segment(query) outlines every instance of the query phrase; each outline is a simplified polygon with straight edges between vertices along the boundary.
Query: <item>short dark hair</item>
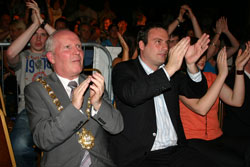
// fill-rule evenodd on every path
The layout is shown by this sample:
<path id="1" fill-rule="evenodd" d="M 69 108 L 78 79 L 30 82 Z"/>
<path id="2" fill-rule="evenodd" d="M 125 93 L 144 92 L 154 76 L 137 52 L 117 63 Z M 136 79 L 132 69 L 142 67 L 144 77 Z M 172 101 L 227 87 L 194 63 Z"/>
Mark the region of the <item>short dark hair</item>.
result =
<path id="1" fill-rule="evenodd" d="M 85 25 L 89 27 L 90 29 L 90 31 L 92 31 L 92 27 L 89 23 L 85 22 L 84 22 L 80 23 L 80 25 L 78 27 L 78 31 L 80 31 L 82 26 Z"/>
<path id="2" fill-rule="evenodd" d="M 137 43 L 138 45 L 140 41 L 143 41 L 146 46 L 148 42 L 148 33 L 151 29 L 156 28 L 162 28 L 166 30 L 167 31 L 166 27 L 162 25 L 164 24 L 157 22 L 153 22 L 151 23 L 150 23 L 142 27 L 139 31 L 137 35 Z"/>
<path id="3" fill-rule="evenodd" d="M 63 18 L 65 17 L 61 17 L 57 19 L 56 18 L 55 24 L 56 26 L 57 22 L 61 22 L 65 23 L 66 27 L 68 27 L 68 23 L 67 19 Z"/>
<path id="4" fill-rule="evenodd" d="M 116 27 L 118 31 L 119 28 L 118 25 L 113 23 L 114 24 L 109 25 L 108 30 L 109 31 L 114 27 Z"/>

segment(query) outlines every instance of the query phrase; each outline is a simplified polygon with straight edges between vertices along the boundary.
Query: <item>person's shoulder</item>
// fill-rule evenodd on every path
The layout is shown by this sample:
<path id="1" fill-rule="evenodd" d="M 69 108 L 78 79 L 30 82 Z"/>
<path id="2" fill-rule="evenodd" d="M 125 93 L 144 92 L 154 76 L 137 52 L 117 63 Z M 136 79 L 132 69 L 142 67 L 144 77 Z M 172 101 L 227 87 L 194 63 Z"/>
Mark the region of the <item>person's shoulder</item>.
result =
<path id="1" fill-rule="evenodd" d="M 115 69 L 118 65 L 119 68 L 124 67 L 131 66 L 135 66 L 137 64 L 137 60 L 135 59 L 129 59 L 131 60 L 123 61 L 122 61 L 116 64 L 114 67 Z"/>
<path id="2" fill-rule="evenodd" d="M 22 51 L 21 50 L 20 55 L 30 55 L 31 53 L 30 49 L 26 49 Z"/>
<path id="3" fill-rule="evenodd" d="M 26 92 L 31 92 L 35 90 L 37 90 L 43 87 L 42 83 L 37 80 L 33 81 L 27 85 L 26 84 L 24 91 L 26 95 Z"/>
<path id="4" fill-rule="evenodd" d="M 217 75 L 212 72 L 203 72 L 203 73 L 205 76 L 207 80 L 207 81 L 211 81 L 212 82 L 216 79 Z"/>
<path id="5" fill-rule="evenodd" d="M 130 60 L 121 62 L 115 65 L 112 70 L 112 74 L 127 73 L 128 75 L 128 73 L 132 74 L 131 73 L 135 74 L 135 73 L 140 70 L 138 70 L 139 64 L 136 59 L 132 60 L 131 58 Z"/>

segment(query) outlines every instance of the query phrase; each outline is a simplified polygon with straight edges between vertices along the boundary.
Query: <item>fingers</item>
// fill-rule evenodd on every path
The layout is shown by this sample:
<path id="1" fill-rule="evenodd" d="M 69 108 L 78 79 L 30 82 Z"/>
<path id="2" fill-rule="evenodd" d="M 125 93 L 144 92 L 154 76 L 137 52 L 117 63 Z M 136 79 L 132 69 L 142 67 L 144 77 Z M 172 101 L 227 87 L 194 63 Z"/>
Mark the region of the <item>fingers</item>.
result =
<path id="1" fill-rule="evenodd" d="M 235 63 L 237 70 L 243 70 L 244 67 L 249 60 L 250 58 L 250 43 L 248 43 L 250 42 L 246 43 L 246 49 L 245 49 L 243 53 L 242 50 L 243 49 L 239 49 L 237 57 Z"/>
<path id="2" fill-rule="evenodd" d="M 218 62 L 223 63 L 227 62 L 227 58 L 226 49 L 227 48 L 223 47 L 218 54 L 217 61 Z"/>
<path id="3" fill-rule="evenodd" d="M 87 89 L 91 81 L 91 78 L 89 77 L 81 83 L 78 87 L 74 89 L 74 97 L 82 97 Z"/>
<path id="4" fill-rule="evenodd" d="M 247 57 L 247 56 L 250 52 L 250 46 L 247 42 L 246 44 L 246 48 L 242 54 L 242 49 L 239 50 L 238 55 L 240 57 Z"/>
<path id="5" fill-rule="evenodd" d="M 203 53 L 208 47 L 208 43 L 210 42 L 209 35 L 205 33 L 201 36 L 201 38 L 197 41 L 200 45 Z"/>
<path id="6" fill-rule="evenodd" d="M 82 105 L 84 98 L 84 94 L 86 91 L 89 85 L 91 80 L 89 76 L 88 78 L 83 81 L 79 86 L 75 88 L 73 92 L 72 103 L 77 109 L 80 109 Z"/>
<path id="7" fill-rule="evenodd" d="M 30 9 L 32 9 L 32 12 L 36 12 L 35 13 L 37 17 L 35 17 L 39 19 L 40 15 L 40 10 L 37 3 L 33 0 L 26 2 L 26 6 Z"/>
<path id="8" fill-rule="evenodd" d="M 188 37 L 184 37 L 186 38 L 182 38 L 175 46 L 170 49 L 169 54 L 169 59 L 176 60 L 182 60 L 185 55 L 186 51 L 187 53 L 188 48 L 190 45 L 190 38 Z"/>
<path id="9" fill-rule="evenodd" d="M 33 0 L 29 1 L 31 2 L 26 2 L 26 5 L 31 8 L 35 9 L 39 9 L 38 6 L 38 4 Z"/>
<path id="10" fill-rule="evenodd" d="M 95 110 L 99 110 L 100 107 L 102 102 L 102 96 L 104 92 L 104 78 L 101 74 L 97 73 L 94 73 L 91 78 L 91 80 L 93 83 L 94 84 L 90 85 L 90 91 L 91 103 L 93 106 Z"/>
<path id="11" fill-rule="evenodd" d="M 165 67 L 166 70 L 171 77 L 179 68 L 180 68 L 183 61 L 183 59 L 190 45 L 190 38 L 188 37 L 184 37 L 186 38 L 183 38 L 173 47 L 169 50 L 168 57 L 168 61 Z"/>
<path id="12" fill-rule="evenodd" d="M 184 37 L 186 38 L 182 38 L 173 48 L 173 50 L 177 50 L 186 52 L 189 46 L 190 42 L 190 38 L 188 37 Z"/>
<path id="13" fill-rule="evenodd" d="M 218 71 L 219 71 L 218 75 L 221 75 L 226 77 L 228 73 L 227 57 L 226 48 L 227 47 L 223 47 L 219 52 L 217 59 L 217 63 Z"/>
<path id="14" fill-rule="evenodd" d="M 94 83 L 90 85 L 90 89 L 91 89 L 96 93 L 100 95 L 102 95 L 104 91 L 104 78 L 101 74 L 97 73 L 94 73 L 91 78 L 91 81 Z"/>

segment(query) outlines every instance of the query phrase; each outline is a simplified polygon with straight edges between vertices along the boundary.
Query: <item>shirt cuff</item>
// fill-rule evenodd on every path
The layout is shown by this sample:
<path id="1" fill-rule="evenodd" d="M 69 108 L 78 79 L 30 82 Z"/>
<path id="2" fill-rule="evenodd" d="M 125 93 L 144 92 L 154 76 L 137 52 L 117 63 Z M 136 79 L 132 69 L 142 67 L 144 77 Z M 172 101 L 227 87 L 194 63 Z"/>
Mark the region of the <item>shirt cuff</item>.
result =
<path id="1" fill-rule="evenodd" d="M 98 113 L 99 112 L 95 110 L 93 106 L 91 108 L 91 115 L 92 117 Z M 85 113 L 80 109 L 79 111 L 83 114 Z"/>
<path id="2" fill-rule="evenodd" d="M 202 75 L 200 70 L 196 73 L 194 74 L 190 73 L 187 69 L 187 72 L 191 79 L 195 82 L 200 82 L 202 79 Z"/>
<path id="3" fill-rule="evenodd" d="M 91 108 L 91 115 L 92 117 L 96 115 L 96 114 L 99 112 L 95 110 L 93 106 Z"/>

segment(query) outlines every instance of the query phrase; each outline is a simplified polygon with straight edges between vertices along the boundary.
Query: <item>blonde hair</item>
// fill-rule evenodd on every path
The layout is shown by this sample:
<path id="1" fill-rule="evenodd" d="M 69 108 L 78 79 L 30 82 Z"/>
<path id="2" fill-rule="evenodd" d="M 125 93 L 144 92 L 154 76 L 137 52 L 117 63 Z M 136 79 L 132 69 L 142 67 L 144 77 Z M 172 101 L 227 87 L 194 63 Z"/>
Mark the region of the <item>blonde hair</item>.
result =
<path id="1" fill-rule="evenodd" d="M 10 27 L 13 27 L 20 28 L 24 31 L 25 31 L 27 26 L 26 25 L 24 21 L 20 19 L 18 20 L 14 20 L 10 23 Z"/>

